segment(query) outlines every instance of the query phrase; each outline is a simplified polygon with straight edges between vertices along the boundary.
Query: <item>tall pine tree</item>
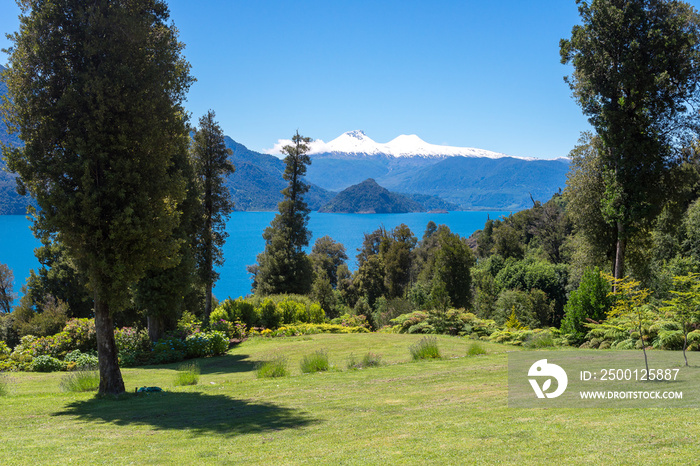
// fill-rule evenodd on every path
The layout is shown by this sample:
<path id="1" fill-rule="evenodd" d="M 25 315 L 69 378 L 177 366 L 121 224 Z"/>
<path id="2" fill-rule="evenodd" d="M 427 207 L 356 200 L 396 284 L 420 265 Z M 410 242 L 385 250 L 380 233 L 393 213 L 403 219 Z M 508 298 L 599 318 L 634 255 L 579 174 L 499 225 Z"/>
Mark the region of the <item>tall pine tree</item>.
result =
<path id="1" fill-rule="evenodd" d="M 284 160 L 286 165 L 283 177 L 289 184 L 282 192 L 284 198 L 278 205 L 279 212 L 263 234 L 266 244 L 265 251 L 258 255 L 258 264 L 248 269 L 254 274 L 253 291 L 263 295 L 279 293 L 293 293 L 306 294 L 310 292 L 313 276 L 312 262 L 303 250 L 309 243 L 311 233 L 308 229 L 308 223 L 310 210 L 302 197 L 310 189 L 303 179 L 307 166 L 312 162 L 308 155 L 310 138 L 302 136 L 297 132 L 292 139 L 292 145 L 284 146 L 282 150 L 286 155 Z"/>
<path id="2" fill-rule="evenodd" d="M 199 232 L 199 239 L 196 250 L 197 266 L 200 276 L 205 288 L 205 303 L 204 318 L 208 320 L 212 307 L 212 288 L 219 276 L 214 267 L 223 265 L 224 261 L 222 248 L 228 235 L 225 230 L 226 221 L 234 208 L 229 189 L 224 185 L 225 178 L 236 170 L 227 157 L 233 152 L 226 147 L 223 131 L 215 120 L 215 113 L 211 110 L 199 120 L 199 128 L 195 131 L 192 149 L 192 154 L 196 175 L 199 180 L 201 197 L 201 222 Z"/>

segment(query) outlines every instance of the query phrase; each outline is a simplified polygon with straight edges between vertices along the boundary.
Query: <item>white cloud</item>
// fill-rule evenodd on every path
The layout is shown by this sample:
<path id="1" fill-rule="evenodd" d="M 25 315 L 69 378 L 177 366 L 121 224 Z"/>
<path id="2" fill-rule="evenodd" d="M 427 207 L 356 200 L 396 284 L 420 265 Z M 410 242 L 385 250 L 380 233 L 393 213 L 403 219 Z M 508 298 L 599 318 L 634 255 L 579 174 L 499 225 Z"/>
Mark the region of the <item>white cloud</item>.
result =
<path id="1" fill-rule="evenodd" d="M 279 139 L 277 143 L 270 149 L 264 150 L 264 153 L 276 156 L 282 158 L 282 148 L 287 145 L 293 145 L 293 141 L 289 139 Z M 310 150 L 309 153 L 312 154 L 327 152 L 327 143 L 320 139 L 318 139 L 309 143 Z"/>

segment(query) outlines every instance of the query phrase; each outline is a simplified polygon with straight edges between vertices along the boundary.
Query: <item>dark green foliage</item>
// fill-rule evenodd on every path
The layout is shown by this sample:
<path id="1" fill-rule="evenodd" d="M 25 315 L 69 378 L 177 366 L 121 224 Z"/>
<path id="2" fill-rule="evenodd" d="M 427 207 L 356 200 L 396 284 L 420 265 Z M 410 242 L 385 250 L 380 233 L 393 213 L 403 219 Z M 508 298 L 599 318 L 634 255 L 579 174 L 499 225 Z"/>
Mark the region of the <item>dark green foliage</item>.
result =
<path id="1" fill-rule="evenodd" d="M 14 276 L 10 268 L 5 264 L 0 263 L 0 314 L 5 313 L 10 313 L 12 304 L 15 298 L 13 287 Z"/>
<path id="2" fill-rule="evenodd" d="M 528 259 L 520 261 L 511 260 L 506 261 L 505 265 L 498 273 L 495 278 L 497 284 L 500 289 L 518 290 L 528 292 L 534 289 L 540 290 L 546 294 L 546 299 L 553 303 L 554 311 L 552 315 L 540 315 L 536 317 L 541 326 L 558 326 L 563 316 L 563 308 L 566 301 L 567 269 L 564 265 L 555 265 L 544 260 Z M 531 298 L 542 301 L 539 297 L 531 296 Z"/>
<path id="3" fill-rule="evenodd" d="M 338 277 L 337 272 L 339 267 L 344 264 L 348 257 L 344 246 L 340 243 L 335 241 L 329 236 L 318 238 L 314 244 L 310 257 L 313 263 L 314 270 L 317 275 L 324 272 L 331 286 L 336 289 L 338 282 Z"/>
<path id="4" fill-rule="evenodd" d="M 30 370 L 34 372 L 52 372 L 65 370 L 65 364 L 56 358 L 46 355 L 41 355 L 34 358 L 30 366 Z"/>
<path id="5" fill-rule="evenodd" d="M 560 42 L 562 63 L 572 63 L 574 71 L 568 82 L 577 101 L 600 137 L 602 144 L 600 151 L 602 177 L 605 189 L 599 205 L 606 223 L 616 228 L 615 278 L 624 277 L 626 244 L 639 229 L 648 225 L 660 211 L 666 197 L 669 170 L 677 161 L 678 152 L 696 135 L 698 115 L 694 109 L 699 103 L 700 69 L 697 65 L 700 54 L 700 18 L 692 7 L 682 2 L 662 0 L 641 0 L 622 2 L 610 0 L 579 1 L 579 11 L 583 24 L 573 27 L 571 38 Z"/>
<path id="6" fill-rule="evenodd" d="M 561 327 L 563 332 L 572 335 L 573 341 L 581 343 L 589 329 L 584 325 L 593 321 L 600 323 L 605 319 L 612 305 L 612 299 L 609 295 L 611 289 L 609 283 L 602 275 L 599 268 L 585 270 L 579 288 L 571 292 L 569 299 L 564 309 L 565 315 Z"/>
<path id="7" fill-rule="evenodd" d="M 377 184 L 376 181 L 370 178 L 359 184 L 348 187 L 342 191 L 327 204 L 320 208 L 318 212 L 329 213 L 393 213 L 424 212 L 426 209 L 418 202 L 406 196 L 391 192 Z"/>
<path id="8" fill-rule="evenodd" d="M 312 139 L 301 136 L 297 131 L 292 140 L 294 145 L 285 146 L 282 151 L 287 154 L 285 161 L 286 166 L 283 177 L 289 184 L 282 192 L 284 199 L 278 206 L 279 212 L 263 234 L 266 244 L 264 252 L 258 255 L 258 264 L 248 269 L 254 274 L 253 291 L 263 295 L 282 293 L 294 293 L 305 294 L 310 291 L 313 278 L 312 262 L 303 250 L 308 244 L 311 234 L 308 229 L 309 209 L 304 200 L 304 195 L 310 189 L 303 179 L 306 172 L 306 167 L 312 162 L 307 154 L 309 148 L 307 144 Z"/>
<path id="9" fill-rule="evenodd" d="M 49 295 L 45 297 L 40 306 L 41 312 L 34 311 L 31 307 L 24 306 L 25 298 L 24 296 L 21 303 L 13 313 L 13 327 L 19 337 L 27 335 L 32 335 L 40 337 L 53 335 L 61 331 L 66 324 L 69 318 L 68 313 L 68 306 L 63 302 Z"/>
<path id="10" fill-rule="evenodd" d="M 186 187 L 181 177 L 170 171 L 173 153 L 187 151 L 188 136 L 182 103 L 192 80 L 174 27 L 168 24 L 170 12 L 161 0 L 115 1 L 99 0 L 87 3 L 76 0 L 46 2 L 24 1 L 19 32 L 11 36 L 10 69 L 4 73 L 9 93 L 1 114 L 25 145 L 20 148 L 3 148 L 9 167 L 21 177 L 21 191 L 33 194 L 40 208 L 34 215 L 37 231 L 42 234 L 58 233 L 79 269 L 88 276 L 88 285 L 93 293 L 100 360 L 100 394 L 124 392 L 115 346 L 112 312 L 124 307 L 130 296 L 130 289 L 147 271 L 177 264 L 178 241 L 171 236 L 179 221 L 178 206 L 184 197 Z"/>
<path id="11" fill-rule="evenodd" d="M 44 304 L 49 296 L 66 303 L 67 307 L 66 312 L 69 317 L 91 317 L 93 310 L 93 299 L 87 287 L 88 278 L 85 273 L 78 270 L 65 245 L 55 236 L 46 236 L 41 238 L 42 246 L 35 250 L 35 254 L 41 266 L 37 271 L 31 270 L 20 304 L 20 308 L 29 308 L 40 314 L 44 309 Z"/>

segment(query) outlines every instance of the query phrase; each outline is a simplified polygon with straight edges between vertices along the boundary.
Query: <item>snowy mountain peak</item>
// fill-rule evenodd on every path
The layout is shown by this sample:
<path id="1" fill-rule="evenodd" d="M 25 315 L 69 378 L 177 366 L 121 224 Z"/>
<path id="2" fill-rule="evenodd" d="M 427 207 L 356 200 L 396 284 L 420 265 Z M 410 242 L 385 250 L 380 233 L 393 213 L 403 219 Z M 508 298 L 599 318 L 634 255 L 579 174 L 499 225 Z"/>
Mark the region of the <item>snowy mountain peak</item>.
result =
<path id="1" fill-rule="evenodd" d="M 416 157 L 443 158 L 455 156 L 497 158 L 510 157 L 503 154 L 481 149 L 457 147 L 430 144 L 414 134 L 408 135 L 401 135 L 386 143 L 377 143 L 369 137 L 361 130 L 354 130 L 345 133 L 327 143 L 320 139 L 313 141 L 310 145 L 310 154 L 331 154 L 370 155 L 382 155 L 392 157 Z M 289 142 L 281 139 L 274 147 L 266 152 L 270 154 L 278 154 L 283 146 Z"/>

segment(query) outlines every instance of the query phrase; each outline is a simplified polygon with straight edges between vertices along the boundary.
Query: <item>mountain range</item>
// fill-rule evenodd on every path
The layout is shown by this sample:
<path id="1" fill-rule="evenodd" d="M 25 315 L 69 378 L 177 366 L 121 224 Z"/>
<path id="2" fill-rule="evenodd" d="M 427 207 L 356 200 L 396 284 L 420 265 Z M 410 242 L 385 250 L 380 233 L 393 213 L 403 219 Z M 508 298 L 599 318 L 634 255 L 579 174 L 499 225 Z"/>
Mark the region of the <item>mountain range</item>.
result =
<path id="1" fill-rule="evenodd" d="M 480 149 L 433 145 L 425 142 L 415 135 L 400 136 L 385 144 L 375 142 L 361 131 L 350 131 L 328 143 L 322 142 L 311 145 L 312 163 L 306 172 L 308 181 L 330 191 L 337 191 L 371 178 L 384 187 L 392 191 L 436 196 L 465 210 L 520 210 L 531 206 L 531 197 L 540 200 L 547 200 L 565 184 L 570 162 L 565 158 L 550 160 L 519 158 Z"/>
<path id="2" fill-rule="evenodd" d="M 569 166 L 568 158 L 549 160 L 517 158 L 481 149 L 435 145 L 426 142 L 415 135 L 402 135 L 387 143 L 377 143 L 361 131 L 350 131 L 327 143 L 317 140 L 310 144 L 311 165 L 307 169 L 306 181 L 311 185 L 305 199 L 311 210 L 317 210 L 332 200 L 338 192 L 371 179 L 391 192 L 400 193 L 421 205 L 424 210 L 520 210 L 531 206 L 531 198 L 544 201 L 564 187 Z M 233 153 L 230 158 L 237 171 L 226 180 L 237 210 L 250 211 L 276 210 L 286 183 L 282 177 L 286 165 L 280 158 L 270 154 L 253 151 L 226 136 L 226 145 Z M 30 200 L 18 196 L 15 190 L 15 176 L 2 170 L 6 166 L 0 158 L 0 214 L 23 214 Z M 0 140 L 5 144 L 18 145 L 22 142 L 14 135 L 9 135 L 4 124 L 0 120 Z M 8 91 L 5 84 L 0 80 L 0 97 Z M 362 211 L 361 206 L 355 206 L 355 211 Z"/>

